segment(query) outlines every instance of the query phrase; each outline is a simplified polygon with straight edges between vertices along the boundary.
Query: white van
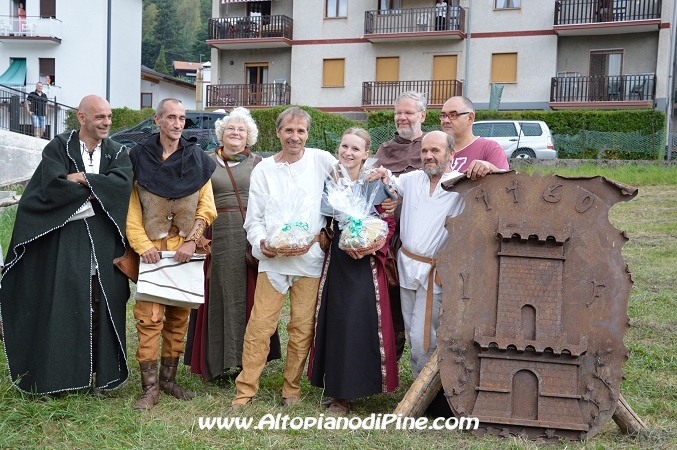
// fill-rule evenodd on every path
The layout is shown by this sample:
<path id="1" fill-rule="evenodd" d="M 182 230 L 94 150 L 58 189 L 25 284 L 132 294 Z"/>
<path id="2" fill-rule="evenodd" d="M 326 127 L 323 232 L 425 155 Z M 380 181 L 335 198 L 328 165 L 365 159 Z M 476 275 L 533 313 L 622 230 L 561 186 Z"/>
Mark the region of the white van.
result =
<path id="1" fill-rule="evenodd" d="M 557 158 L 558 154 L 554 147 L 551 133 L 546 123 L 542 121 L 526 120 L 486 120 L 473 123 L 473 134 L 497 141 L 506 153 L 507 158 Z"/>

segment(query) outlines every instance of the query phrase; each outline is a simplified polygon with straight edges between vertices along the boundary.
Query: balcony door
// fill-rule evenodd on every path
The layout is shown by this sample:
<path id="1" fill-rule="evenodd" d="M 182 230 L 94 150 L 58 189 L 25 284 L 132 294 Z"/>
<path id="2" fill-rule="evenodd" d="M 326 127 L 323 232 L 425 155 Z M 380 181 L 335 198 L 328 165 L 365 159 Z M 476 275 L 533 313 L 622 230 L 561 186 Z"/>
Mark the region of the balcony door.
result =
<path id="1" fill-rule="evenodd" d="M 456 91 L 455 89 L 457 74 L 457 55 L 438 55 L 433 57 L 433 65 L 431 97 L 428 102 L 431 104 L 443 104 L 449 98 L 455 95 Z"/>
<path id="2" fill-rule="evenodd" d="M 247 8 L 247 16 L 257 15 L 260 16 L 269 16 L 271 13 L 271 1 L 257 1 L 253 2 L 246 2 Z"/>
<path id="3" fill-rule="evenodd" d="M 266 92 L 265 86 L 268 82 L 268 63 L 245 63 L 246 79 L 246 83 L 248 87 L 247 104 L 250 105 L 259 105 L 266 104 L 266 100 L 265 96 Z"/>
<path id="4" fill-rule="evenodd" d="M 623 87 L 621 81 L 623 54 L 623 50 L 590 51 L 589 70 L 590 80 L 589 91 L 590 101 L 599 101 L 620 100 L 622 96 L 622 91 Z"/>

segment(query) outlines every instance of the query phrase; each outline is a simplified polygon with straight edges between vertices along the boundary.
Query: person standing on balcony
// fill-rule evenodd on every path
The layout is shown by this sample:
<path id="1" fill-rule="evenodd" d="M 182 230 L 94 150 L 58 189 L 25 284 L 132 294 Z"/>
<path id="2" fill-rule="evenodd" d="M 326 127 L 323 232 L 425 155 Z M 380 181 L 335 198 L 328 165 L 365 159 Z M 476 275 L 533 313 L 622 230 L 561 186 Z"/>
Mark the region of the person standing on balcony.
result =
<path id="1" fill-rule="evenodd" d="M 472 129 L 475 117 L 474 104 L 466 97 L 456 96 L 448 99 L 444 104 L 439 116 L 441 127 L 444 132 L 454 137 L 455 150 L 450 169 L 464 173 L 473 180 L 484 176 L 491 172 L 509 170 L 509 166 L 505 152 L 497 142 L 489 139 L 475 136 Z"/>
<path id="2" fill-rule="evenodd" d="M 396 130 L 393 140 L 382 143 L 375 155 L 374 167 L 383 167 L 390 170 L 395 177 L 421 168 L 421 142 L 423 135 L 421 126 L 426 117 L 427 100 L 425 95 L 414 91 L 403 92 L 396 100 L 394 118 Z M 395 335 L 397 361 L 401 358 L 405 343 L 405 327 L 400 304 L 400 286 L 391 286 L 389 290 L 392 318 Z M 400 246 L 399 232 L 397 229 L 391 240 L 391 254 L 396 256 Z M 395 218 L 399 227 L 400 207 L 395 210 Z M 385 204 L 383 209 L 389 209 L 390 205 Z"/>
<path id="3" fill-rule="evenodd" d="M 446 24 L 447 8 L 447 2 L 442 0 L 437 0 L 436 9 L 435 7 L 436 15 L 436 25 L 435 30 L 437 31 L 446 30 L 447 28 Z"/>
<path id="4" fill-rule="evenodd" d="M 46 95 L 43 91 L 43 84 L 38 80 L 35 91 L 29 94 L 25 103 L 28 112 L 31 118 L 34 131 L 34 136 L 39 138 L 42 137 L 45 131 L 45 125 L 47 102 L 48 100 Z"/>
<path id="5" fill-rule="evenodd" d="M 608 22 L 612 21 L 612 0 L 598 0 L 598 22 Z"/>
<path id="6" fill-rule="evenodd" d="M 26 12 L 24 8 L 24 4 L 20 3 L 17 11 L 18 19 L 18 30 L 17 30 L 19 33 L 23 31 L 23 25 L 25 24 L 26 16 Z"/>

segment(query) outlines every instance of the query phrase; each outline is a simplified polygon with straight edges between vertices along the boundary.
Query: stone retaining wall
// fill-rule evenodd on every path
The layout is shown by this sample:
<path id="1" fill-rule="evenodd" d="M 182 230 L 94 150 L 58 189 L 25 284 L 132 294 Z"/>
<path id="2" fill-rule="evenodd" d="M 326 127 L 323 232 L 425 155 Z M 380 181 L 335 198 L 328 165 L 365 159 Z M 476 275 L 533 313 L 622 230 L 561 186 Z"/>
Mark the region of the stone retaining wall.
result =
<path id="1" fill-rule="evenodd" d="M 41 160 L 42 150 L 49 141 L 46 140 L 4 130 L 0 130 L 0 187 L 9 185 L 26 183 L 31 177 Z"/>

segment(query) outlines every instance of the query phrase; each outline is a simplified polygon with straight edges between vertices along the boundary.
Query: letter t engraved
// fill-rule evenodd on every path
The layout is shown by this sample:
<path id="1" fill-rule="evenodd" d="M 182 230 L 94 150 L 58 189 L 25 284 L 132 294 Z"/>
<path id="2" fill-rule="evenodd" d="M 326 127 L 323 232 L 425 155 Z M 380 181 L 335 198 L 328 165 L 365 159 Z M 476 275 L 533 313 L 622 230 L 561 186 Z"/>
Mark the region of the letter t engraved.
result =
<path id="1" fill-rule="evenodd" d="M 470 273 L 460 273 L 459 275 L 461 276 L 463 284 L 462 289 L 462 300 L 469 300 L 470 298 L 467 293 L 467 284 L 469 277 Z"/>
<path id="2" fill-rule="evenodd" d="M 513 201 L 515 203 L 519 203 L 519 201 L 517 195 L 517 189 L 519 182 L 518 184 L 517 180 L 513 180 L 513 182 L 512 187 L 506 187 L 506 192 L 512 192 L 514 198 Z"/>
<path id="3" fill-rule="evenodd" d="M 489 203 L 488 193 L 483 189 L 482 189 L 480 194 L 477 196 L 476 197 L 476 201 L 477 199 L 479 202 L 480 199 L 484 200 L 486 207 L 486 209 L 487 211 L 492 209 L 492 208 Z"/>
<path id="4" fill-rule="evenodd" d="M 586 302 L 586 307 L 589 307 L 595 300 L 601 296 L 601 291 L 607 286 L 603 283 L 597 283 L 596 281 L 592 280 L 591 281 L 591 282 L 593 286 L 592 291 L 592 295 L 590 300 L 587 304 Z"/>

